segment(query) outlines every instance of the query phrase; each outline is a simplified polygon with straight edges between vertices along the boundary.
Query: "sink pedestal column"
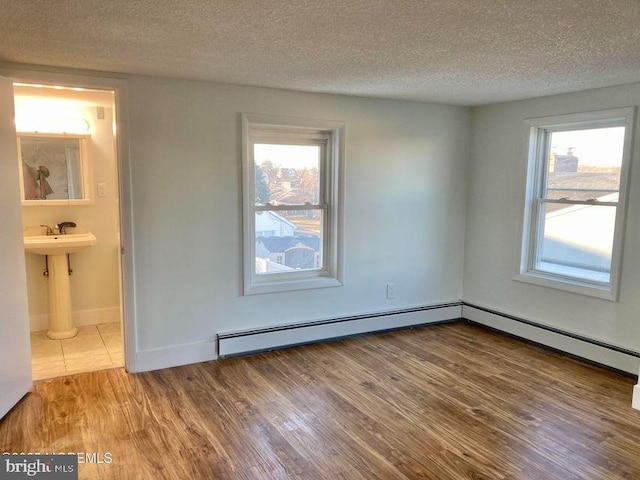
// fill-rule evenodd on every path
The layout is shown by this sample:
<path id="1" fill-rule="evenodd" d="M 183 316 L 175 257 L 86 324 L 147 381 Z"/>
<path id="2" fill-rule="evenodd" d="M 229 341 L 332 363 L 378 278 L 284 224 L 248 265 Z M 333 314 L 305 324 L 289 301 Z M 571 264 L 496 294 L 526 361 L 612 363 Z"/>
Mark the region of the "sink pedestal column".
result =
<path id="1" fill-rule="evenodd" d="M 64 339 L 74 337 L 77 333 L 77 328 L 73 326 L 70 287 L 68 256 L 64 254 L 62 255 L 52 255 L 48 256 L 49 286 L 49 324 L 50 328 L 47 332 L 47 336 L 52 339 Z"/>

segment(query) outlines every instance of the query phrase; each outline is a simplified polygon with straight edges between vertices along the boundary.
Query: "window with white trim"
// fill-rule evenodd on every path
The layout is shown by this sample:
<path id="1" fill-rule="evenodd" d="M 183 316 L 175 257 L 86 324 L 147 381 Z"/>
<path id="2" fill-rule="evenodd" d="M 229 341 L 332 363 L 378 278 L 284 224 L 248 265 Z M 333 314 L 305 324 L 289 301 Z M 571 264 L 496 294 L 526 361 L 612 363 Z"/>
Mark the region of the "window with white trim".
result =
<path id="1" fill-rule="evenodd" d="M 336 286 L 341 285 L 341 251 L 342 195 L 344 124 L 340 122 L 302 119 L 253 114 L 242 114 L 243 127 L 244 295 Z"/>
<path id="2" fill-rule="evenodd" d="M 529 159 L 520 272 L 515 279 L 545 286 L 616 301 L 620 274 L 624 230 L 628 172 L 631 160 L 632 131 L 634 108 L 618 109 L 529 120 Z"/>

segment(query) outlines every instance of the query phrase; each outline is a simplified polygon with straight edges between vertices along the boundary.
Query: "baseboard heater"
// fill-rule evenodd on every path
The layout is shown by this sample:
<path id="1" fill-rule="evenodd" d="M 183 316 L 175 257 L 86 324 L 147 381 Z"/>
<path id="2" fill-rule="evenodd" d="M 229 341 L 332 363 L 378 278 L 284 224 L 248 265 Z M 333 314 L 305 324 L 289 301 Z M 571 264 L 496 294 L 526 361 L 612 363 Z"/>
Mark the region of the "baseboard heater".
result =
<path id="1" fill-rule="evenodd" d="M 243 355 L 280 348 L 337 339 L 371 333 L 381 333 L 380 332 L 460 320 L 462 313 L 462 301 L 451 302 L 405 309 L 373 313 L 294 324 L 224 333 L 218 334 L 218 358 Z"/>
<path id="2" fill-rule="evenodd" d="M 463 310 L 462 317 L 469 322 L 479 324 L 499 331 L 588 361 L 624 373 L 636 376 L 640 362 L 640 352 L 567 331 L 478 305 L 463 301 Z"/>

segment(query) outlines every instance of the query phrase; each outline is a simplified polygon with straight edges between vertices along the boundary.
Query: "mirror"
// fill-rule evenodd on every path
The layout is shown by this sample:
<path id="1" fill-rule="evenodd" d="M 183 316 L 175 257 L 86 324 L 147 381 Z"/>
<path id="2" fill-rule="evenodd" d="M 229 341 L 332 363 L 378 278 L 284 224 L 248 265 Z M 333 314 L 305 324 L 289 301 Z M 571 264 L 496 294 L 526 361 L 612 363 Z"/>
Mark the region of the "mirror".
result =
<path id="1" fill-rule="evenodd" d="M 19 133 L 17 138 L 21 177 L 22 205 L 53 205 L 83 203 L 90 203 L 88 171 L 84 142 L 88 136 L 82 135 L 52 134 L 31 134 Z"/>

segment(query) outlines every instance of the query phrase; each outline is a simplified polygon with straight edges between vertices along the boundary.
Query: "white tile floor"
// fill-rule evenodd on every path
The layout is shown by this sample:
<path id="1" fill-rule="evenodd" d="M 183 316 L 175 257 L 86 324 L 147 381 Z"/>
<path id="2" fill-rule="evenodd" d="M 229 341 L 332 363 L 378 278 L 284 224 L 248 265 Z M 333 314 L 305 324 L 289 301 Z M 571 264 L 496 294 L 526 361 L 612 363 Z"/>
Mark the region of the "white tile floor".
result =
<path id="1" fill-rule="evenodd" d="M 124 364 L 122 335 L 120 323 L 107 323 L 104 324 L 78 327 L 78 335 L 70 339 L 54 340 L 48 338 L 45 331 L 31 333 L 32 371 L 34 380 L 38 380 L 123 366 Z"/>

